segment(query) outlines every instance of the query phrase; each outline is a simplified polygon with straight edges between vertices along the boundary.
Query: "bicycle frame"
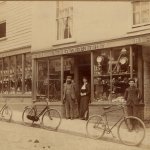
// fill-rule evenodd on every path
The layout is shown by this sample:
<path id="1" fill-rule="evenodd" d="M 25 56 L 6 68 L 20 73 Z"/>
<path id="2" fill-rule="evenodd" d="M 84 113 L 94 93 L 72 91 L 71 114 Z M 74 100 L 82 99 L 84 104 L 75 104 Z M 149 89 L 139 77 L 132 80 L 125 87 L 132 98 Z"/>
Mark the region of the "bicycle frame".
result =
<path id="1" fill-rule="evenodd" d="M 105 109 L 104 112 L 102 115 L 104 118 L 105 116 L 105 122 L 106 120 L 105 125 L 106 123 L 106 129 L 107 133 L 110 133 L 115 126 L 123 119 L 127 116 L 125 116 L 125 111 L 123 106 L 122 106 L 119 108 L 115 109 L 106 111 Z M 119 111 L 117 110 L 122 110 L 123 114 L 111 128 L 110 129 L 109 123 L 107 118 L 107 114 L 112 112 Z"/>
<path id="2" fill-rule="evenodd" d="M 0 114 L 2 112 L 5 107 L 7 107 L 7 99 L 5 99 L 5 103 L 0 110 Z M 2 98 L 3 98 L 2 94 L 1 97 Z"/>
<path id="3" fill-rule="evenodd" d="M 35 116 L 39 118 L 39 117 L 43 115 L 45 111 L 49 109 L 48 102 L 46 100 L 46 105 L 38 115 L 37 114 L 37 110 L 36 106 L 37 105 L 33 106 L 33 108 L 35 112 Z"/>
<path id="4" fill-rule="evenodd" d="M 0 114 L 7 105 L 8 104 L 6 104 L 4 104 L 0 110 Z"/>

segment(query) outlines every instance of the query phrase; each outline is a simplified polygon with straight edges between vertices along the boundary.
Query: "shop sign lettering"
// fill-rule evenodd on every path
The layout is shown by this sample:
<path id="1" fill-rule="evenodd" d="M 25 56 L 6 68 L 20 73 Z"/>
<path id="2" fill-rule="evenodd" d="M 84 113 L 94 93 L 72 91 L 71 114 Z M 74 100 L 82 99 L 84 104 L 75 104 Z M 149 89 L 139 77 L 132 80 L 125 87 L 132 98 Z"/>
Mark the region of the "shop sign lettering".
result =
<path id="1" fill-rule="evenodd" d="M 88 45 L 73 47 L 69 48 L 65 48 L 61 49 L 51 50 L 47 52 L 43 52 L 39 54 L 34 54 L 33 56 L 34 58 L 43 57 L 52 56 L 66 54 L 74 53 L 78 53 L 87 51 L 91 51 L 93 50 L 105 48 L 106 43 L 97 43 L 95 44 Z"/>

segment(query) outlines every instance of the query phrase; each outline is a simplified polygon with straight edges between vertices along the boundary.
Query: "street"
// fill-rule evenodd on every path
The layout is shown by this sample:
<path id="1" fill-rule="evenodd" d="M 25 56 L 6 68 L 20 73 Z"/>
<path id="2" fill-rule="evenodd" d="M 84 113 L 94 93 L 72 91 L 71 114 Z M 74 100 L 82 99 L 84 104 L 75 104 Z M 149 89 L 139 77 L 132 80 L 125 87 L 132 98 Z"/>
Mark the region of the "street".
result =
<path id="1" fill-rule="evenodd" d="M 119 150 L 139 150 L 144 148 L 126 146 L 121 144 L 109 142 L 101 140 L 94 140 L 87 138 L 68 134 L 59 132 L 50 131 L 38 128 L 29 127 L 14 123 L 0 122 L 0 146 L 1 144 L 0 150 L 71 150 L 92 150 L 110 150 L 114 149 Z"/>

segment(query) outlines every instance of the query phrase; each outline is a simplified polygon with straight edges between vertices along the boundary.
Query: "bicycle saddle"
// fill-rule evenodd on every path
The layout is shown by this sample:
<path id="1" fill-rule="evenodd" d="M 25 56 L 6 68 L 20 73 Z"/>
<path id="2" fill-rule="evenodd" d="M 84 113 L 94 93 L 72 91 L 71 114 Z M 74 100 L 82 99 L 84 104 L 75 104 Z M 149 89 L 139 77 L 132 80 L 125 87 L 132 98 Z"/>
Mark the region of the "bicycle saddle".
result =
<path id="1" fill-rule="evenodd" d="M 104 111 L 106 109 L 109 109 L 113 106 L 111 105 L 112 106 L 107 106 L 103 107 Z"/>

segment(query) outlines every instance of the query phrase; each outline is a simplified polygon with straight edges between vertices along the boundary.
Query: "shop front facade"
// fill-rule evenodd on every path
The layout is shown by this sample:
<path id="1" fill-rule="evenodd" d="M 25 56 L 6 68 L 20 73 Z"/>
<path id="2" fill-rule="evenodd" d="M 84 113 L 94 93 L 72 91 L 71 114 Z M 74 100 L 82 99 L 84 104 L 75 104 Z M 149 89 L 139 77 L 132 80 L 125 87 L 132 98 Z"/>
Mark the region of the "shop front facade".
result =
<path id="1" fill-rule="evenodd" d="M 13 104 L 11 108 L 19 109 L 23 108 L 25 103 L 31 104 L 32 94 L 32 66 L 31 43 L 31 3 L 29 2 L 21 2 L 13 1 L 15 2 L 7 1 L 1 1 L 0 4 L 0 105 L 6 102 L 7 101 L 10 105 Z"/>
<path id="2" fill-rule="evenodd" d="M 71 75 L 76 88 L 77 101 L 79 105 L 80 90 L 82 82 L 82 77 L 86 76 L 91 86 L 91 102 L 89 106 L 90 115 L 94 114 L 98 114 L 102 112 L 102 107 L 106 105 L 116 105 L 120 103 L 124 103 L 123 97 L 125 89 L 128 85 L 129 78 L 134 78 L 136 82 L 136 86 L 140 89 L 143 97 L 141 106 L 139 107 L 143 119 L 150 119 L 150 96 L 149 92 L 150 84 L 150 63 L 149 59 L 150 39 L 148 8 L 144 6 L 150 6 L 150 2 L 134 2 L 124 1 L 115 3 L 111 1 L 103 2 L 61 1 L 54 1 L 16 2 L 8 2 L 0 2 L 0 28 L 2 28 L 0 35 L 0 92 L 2 96 L 18 102 L 31 102 L 40 99 L 41 97 L 48 98 L 52 106 L 60 110 L 64 116 L 64 105 L 62 104 L 63 90 L 63 86 L 67 76 Z M 78 117 L 78 107 L 76 104 L 75 109 L 75 113 Z M 144 12 L 147 12 L 143 15 L 136 17 Z M 109 14 L 108 10 L 113 10 Z"/>
<path id="3" fill-rule="evenodd" d="M 33 75 L 35 80 L 33 84 L 33 99 L 38 100 L 41 96 L 48 97 L 51 105 L 57 107 L 64 115 L 64 105 L 62 104 L 63 90 L 63 86 L 65 82 L 66 76 L 71 75 L 76 88 L 76 93 L 79 106 L 80 101 L 80 90 L 82 83 L 82 77 L 86 76 L 91 86 L 91 102 L 89 106 L 90 115 L 94 114 L 98 114 L 103 111 L 103 107 L 108 105 L 112 105 L 116 106 L 125 102 L 123 97 L 125 90 L 128 86 L 128 81 L 130 78 L 134 78 L 137 86 L 140 90 L 143 96 L 141 104 L 139 107 L 141 118 L 146 117 L 144 114 L 144 105 L 148 96 L 144 87 L 146 87 L 145 78 L 146 78 L 144 69 L 145 65 L 145 53 L 147 52 L 142 45 L 149 38 L 144 36 L 137 37 L 126 37 L 119 39 L 115 39 L 111 41 L 107 41 L 91 43 L 84 44 L 68 47 L 57 49 L 52 49 L 48 51 L 44 51 L 36 53 L 33 53 L 34 70 L 35 74 Z M 75 115 L 78 116 L 78 106 L 75 107 Z M 136 43 L 139 38 L 143 42 L 141 43 Z M 144 96 L 147 95 L 147 98 Z"/>

